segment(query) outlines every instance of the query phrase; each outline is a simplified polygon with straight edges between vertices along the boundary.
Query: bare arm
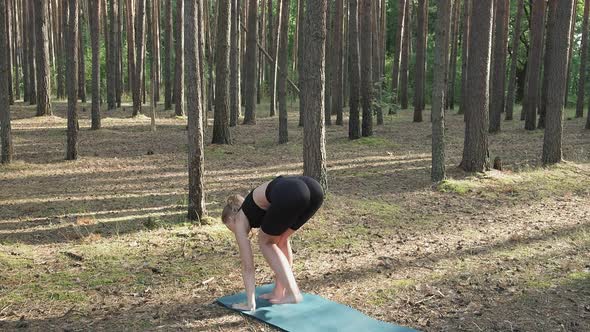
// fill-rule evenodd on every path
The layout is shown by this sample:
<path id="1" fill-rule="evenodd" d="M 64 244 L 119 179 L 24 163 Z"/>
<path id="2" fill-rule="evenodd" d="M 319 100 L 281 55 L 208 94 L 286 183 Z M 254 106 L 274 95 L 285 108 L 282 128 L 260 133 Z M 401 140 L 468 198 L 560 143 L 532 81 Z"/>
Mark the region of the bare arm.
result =
<path id="1" fill-rule="evenodd" d="M 247 299 L 247 303 L 234 305 L 234 308 L 244 310 L 256 310 L 255 293 L 255 281 L 254 266 L 252 250 L 250 241 L 246 233 L 238 232 L 235 235 L 239 247 L 242 270 L 242 276 L 245 287 Z"/>

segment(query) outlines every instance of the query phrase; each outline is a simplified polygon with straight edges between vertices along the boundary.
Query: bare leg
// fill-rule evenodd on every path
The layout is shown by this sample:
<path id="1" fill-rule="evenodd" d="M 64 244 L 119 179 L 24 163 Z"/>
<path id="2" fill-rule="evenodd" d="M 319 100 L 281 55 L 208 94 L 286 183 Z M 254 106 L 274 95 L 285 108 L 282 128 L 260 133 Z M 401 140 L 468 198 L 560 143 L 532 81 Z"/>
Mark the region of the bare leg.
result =
<path id="1" fill-rule="evenodd" d="M 289 230 L 283 234 L 277 245 L 281 251 L 286 257 L 288 261 L 292 270 L 293 264 L 293 256 L 290 243 L 289 236 L 294 232 L 291 230 Z M 285 286 L 281 284 L 276 275 L 275 276 L 275 287 L 272 292 L 261 295 L 260 298 L 269 300 L 281 298 L 285 296 Z"/>
<path id="2" fill-rule="evenodd" d="M 284 288 L 284 296 L 277 298 L 271 298 L 270 301 L 275 304 L 290 303 L 297 303 L 301 301 L 302 297 L 297 285 L 291 268 L 292 256 L 290 261 L 277 244 L 281 241 L 281 236 L 270 236 L 261 231 L 259 233 L 259 245 L 264 257 L 274 272 L 277 280 L 277 286 Z"/>

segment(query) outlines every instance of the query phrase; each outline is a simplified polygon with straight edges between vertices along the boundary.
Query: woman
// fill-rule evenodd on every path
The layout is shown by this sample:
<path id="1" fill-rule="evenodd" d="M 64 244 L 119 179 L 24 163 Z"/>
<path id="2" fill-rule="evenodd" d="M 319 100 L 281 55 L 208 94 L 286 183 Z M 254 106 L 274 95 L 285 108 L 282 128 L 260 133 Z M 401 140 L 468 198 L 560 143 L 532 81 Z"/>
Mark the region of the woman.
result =
<path id="1" fill-rule="evenodd" d="M 245 286 L 247 298 L 247 303 L 238 304 L 233 307 L 242 310 L 256 310 L 254 266 L 251 245 L 248 235 L 252 228 L 262 228 L 258 233 L 258 243 L 263 255 L 275 274 L 275 287 L 273 292 L 260 296 L 274 304 L 298 303 L 303 299 L 296 283 L 292 268 L 293 257 L 289 240 L 290 236 L 303 225 L 315 214 L 322 204 L 324 196 L 320 184 L 312 178 L 304 176 L 280 176 L 257 187 L 248 194 L 245 199 L 238 195 L 230 196 L 222 214 L 222 221 L 234 234 L 238 244 L 242 266 L 242 275 Z"/>

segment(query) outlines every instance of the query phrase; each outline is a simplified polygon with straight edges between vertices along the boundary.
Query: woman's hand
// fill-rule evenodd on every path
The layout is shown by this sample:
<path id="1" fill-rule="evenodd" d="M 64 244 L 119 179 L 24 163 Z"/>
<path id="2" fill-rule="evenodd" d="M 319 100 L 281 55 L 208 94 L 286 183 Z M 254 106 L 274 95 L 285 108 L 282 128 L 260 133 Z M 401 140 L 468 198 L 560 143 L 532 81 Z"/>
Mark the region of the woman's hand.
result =
<path id="1" fill-rule="evenodd" d="M 235 309 L 243 311 L 252 311 L 256 310 L 256 304 L 250 305 L 247 303 L 238 303 L 232 305 L 232 308 Z"/>

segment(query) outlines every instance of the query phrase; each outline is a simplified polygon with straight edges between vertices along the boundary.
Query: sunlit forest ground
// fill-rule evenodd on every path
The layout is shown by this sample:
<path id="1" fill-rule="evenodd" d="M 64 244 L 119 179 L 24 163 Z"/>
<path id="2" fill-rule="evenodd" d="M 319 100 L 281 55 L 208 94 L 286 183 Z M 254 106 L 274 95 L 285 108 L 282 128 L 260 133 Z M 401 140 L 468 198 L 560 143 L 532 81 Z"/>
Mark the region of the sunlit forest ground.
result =
<path id="1" fill-rule="evenodd" d="M 590 331 L 590 131 L 584 131 L 582 119 L 565 120 L 564 155 L 567 163 L 543 169 L 539 164 L 542 149 L 543 131 L 525 132 L 520 121 L 503 122 L 503 132 L 490 137 L 490 157 L 501 156 L 505 169 L 480 175 L 466 174 L 457 169 L 462 153 L 463 119 L 452 111 L 447 112 L 447 163 L 449 180 L 434 188 L 430 181 L 430 122 L 412 123 L 411 110 L 387 116 L 384 126 L 376 127 L 375 136 L 351 142 L 347 138 L 347 127 L 333 126 L 326 128 L 330 193 L 321 211 L 294 237 L 295 271 L 302 289 L 351 306 L 373 317 L 427 331 Z M 34 107 L 17 105 L 13 109 L 13 129 L 16 163 L 0 168 L 0 329 L 61 330 L 71 331 L 120 330 L 271 331 L 269 327 L 217 306 L 215 298 L 242 290 L 237 249 L 230 234 L 218 220 L 226 195 L 236 192 L 246 194 L 252 187 L 279 174 L 300 174 L 302 170 L 302 131 L 297 126 L 296 104 L 290 116 L 290 143 L 278 146 L 278 118 L 267 118 L 268 103 L 260 106 L 257 126 L 240 126 L 234 130 L 234 146 L 206 146 L 206 200 L 210 219 L 198 227 L 186 222 L 187 168 L 186 119 L 175 118 L 172 112 L 158 111 L 158 131 L 150 132 L 148 117 L 130 118 L 131 109 L 103 113 L 103 130 L 90 132 L 89 105 L 80 114 L 80 160 L 65 162 L 65 103 L 54 102 L 55 116 L 36 119 Z M 271 282 L 271 272 L 257 253 L 257 284 Z"/>

